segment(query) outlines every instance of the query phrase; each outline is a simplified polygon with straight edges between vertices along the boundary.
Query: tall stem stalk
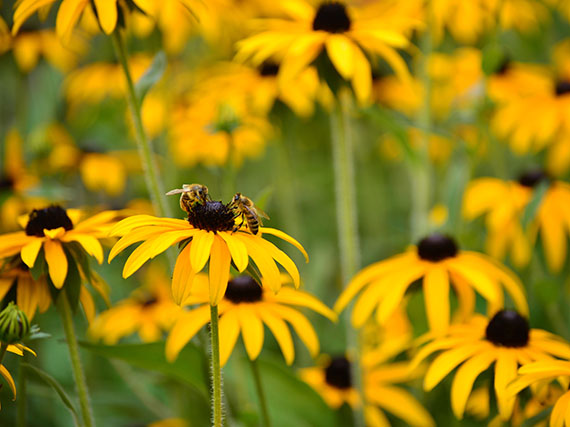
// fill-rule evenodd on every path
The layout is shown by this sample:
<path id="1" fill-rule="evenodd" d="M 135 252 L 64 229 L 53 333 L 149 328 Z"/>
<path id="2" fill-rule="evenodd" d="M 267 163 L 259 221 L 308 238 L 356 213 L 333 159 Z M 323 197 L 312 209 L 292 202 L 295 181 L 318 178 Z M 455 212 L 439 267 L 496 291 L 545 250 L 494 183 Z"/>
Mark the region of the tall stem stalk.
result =
<path id="1" fill-rule="evenodd" d="M 263 387 L 260 374 L 258 365 L 256 360 L 250 360 L 250 363 L 254 380 L 255 385 L 258 398 L 261 415 L 262 427 L 271 427 L 271 423 L 268 410 Z"/>
<path id="2" fill-rule="evenodd" d="M 77 339 L 73 323 L 72 311 L 65 292 L 61 292 L 57 302 L 59 311 L 63 325 L 65 333 L 71 361 L 71 365 L 75 381 L 80 404 L 81 411 L 84 427 L 94 427 L 95 425 L 93 414 L 91 407 L 85 375 L 82 367 L 79 352 Z"/>
<path id="3" fill-rule="evenodd" d="M 222 398 L 221 375 L 219 341 L 218 320 L 218 307 L 210 305 L 210 310 L 211 319 L 210 328 L 211 350 L 212 404 L 212 427 L 222 427 Z"/>
<path id="4" fill-rule="evenodd" d="M 339 91 L 338 102 L 334 112 L 331 116 L 331 133 L 335 184 L 337 219 L 337 230 L 339 242 L 341 274 L 344 288 L 350 280 L 356 273 L 360 264 L 360 256 L 358 230 L 358 218 L 356 198 L 356 187 L 354 173 L 354 162 L 350 112 L 351 104 L 351 94 L 347 91 Z M 350 310 L 344 315 L 347 346 L 347 351 L 356 355 L 360 354 L 358 350 L 359 345 L 357 332 L 353 329 L 350 320 Z M 351 366 L 354 385 L 362 398 L 362 380 L 359 360 L 357 356 Z M 361 409 L 356 409 L 354 413 L 356 426 L 364 426 L 364 417 Z"/>
<path id="5" fill-rule="evenodd" d="M 141 103 L 136 93 L 128 65 L 126 47 L 118 27 L 112 34 L 112 39 L 115 52 L 123 70 L 127 83 L 127 90 L 126 97 L 134 127 L 135 138 L 143 170 L 148 191 L 156 213 L 160 216 L 171 216 L 170 209 L 164 197 L 164 189 L 158 173 L 158 169 L 155 160 L 151 142 L 148 138 L 144 129 L 141 113 Z"/>

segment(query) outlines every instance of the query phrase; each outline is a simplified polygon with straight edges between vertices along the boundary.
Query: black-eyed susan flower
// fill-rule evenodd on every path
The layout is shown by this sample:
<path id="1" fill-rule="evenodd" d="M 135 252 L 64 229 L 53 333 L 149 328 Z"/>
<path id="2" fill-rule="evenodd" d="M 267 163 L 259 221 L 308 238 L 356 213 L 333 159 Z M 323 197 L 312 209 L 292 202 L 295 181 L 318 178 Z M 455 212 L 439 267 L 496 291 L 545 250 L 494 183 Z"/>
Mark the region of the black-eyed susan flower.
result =
<path id="1" fill-rule="evenodd" d="M 364 52 L 382 57 L 402 79 L 409 80 L 410 76 L 405 63 L 398 53 L 396 49 L 409 47 L 409 32 L 420 25 L 418 17 L 419 10 L 414 2 L 394 2 L 372 3 L 367 6 L 355 7 L 336 1 L 323 1 L 316 7 L 304 1 L 288 2 L 284 9 L 284 13 L 289 19 L 271 19 L 261 20 L 259 26 L 262 31 L 238 43 L 238 59 L 244 60 L 250 57 L 255 66 L 269 59 L 282 57 L 280 77 L 285 84 L 307 67 L 324 51 L 340 75 L 346 80 L 351 81 L 357 99 L 364 101 L 370 96 L 372 79 L 371 66 Z"/>
<path id="2" fill-rule="evenodd" d="M 570 375 L 570 361 L 549 360 L 547 361 L 539 361 L 522 366 L 518 371 L 519 377 L 507 387 L 507 393 L 515 395 L 527 387 L 534 387 L 540 390 L 544 384 L 556 380 L 564 387 L 566 391 L 558 394 L 556 400 L 552 402 L 553 408 L 550 417 L 549 427 L 557 427 L 570 426 L 570 391 L 568 391 L 568 387 Z M 547 395 L 547 399 L 543 399 L 543 403 L 540 409 L 545 409 L 544 400 L 550 400 Z"/>
<path id="3" fill-rule="evenodd" d="M 42 276 L 35 280 L 31 274 L 28 267 L 20 259 L 16 258 L 9 261 L 4 261 L 0 266 L 0 300 L 4 299 L 13 286 L 16 288 L 16 303 L 29 319 L 33 318 L 37 310 L 44 312 L 48 309 L 51 303 L 51 296 L 49 291 L 49 287 L 46 276 Z"/>
<path id="4" fill-rule="evenodd" d="M 252 260 L 260 274 L 263 285 L 276 292 L 281 288 L 281 278 L 276 262 L 283 266 L 292 279 L 297 288 L 300 284 L 300 275 L 294 262 L 272 243 L 264 239 L 265 235 L 273 235 L 293 245 L 300 250 L 308 262 L 308 256 L 305 250 L 296 240 L 280 230 L 260 226 L 258 234 L 252 234 L 246 224 L 238 225 L 240 221 L 230 204 L 209 200 L 202 203 L 197 203 L 190 209 L 186 220 L 167 218 L 159 218 L 148 215 L 137 215 L 124 219 L 114 226 L 110 233 L 115 236 L 123 236 L 112 249 L 109 256 L 109 261 L 133 243 L 144 241 L 128 258 L 123 269 L 123 278 L 129 277 L 148 260 L 163 252 L 171 246 L 181 242 L 184 246 L 177 259 L 173 274 L 172 291 L 176 304 L 182 304 L 191 291 L 195 275 L 202 270 L 209 260 L 209 300 L 212 305 L 217 305 L 224 296 L 230 273 L 230 266 L 232 262 L 240 273 L 246 269 Z"/>
<path id="5" fill-rule="evenodd" d="M 411 372 L 408 362 L 398 362 L 372 366 L 365 366 L 363 370 L 364 392 L 364 412 L 367 426 L 373 427 L 390 426 L 384 410 L 405 421 L 408 425 L 417 426 L 435 426 L 434 422 L 430 415 L 414 397 L 411 393 L 401 387 L 396 387 L 396 384 L 405 383 L 417 378 L 421 371 Z M 300 377 L 317 391 L 328 405 L 335 409 L 341 407 L 345 402 L 353 408 L 362 407 L 362 401 L 352 384 L 351 363 L 347 357 L 343 356 L 332 357 L 324 356 L 321 360 L 321 366 L 301 369 L 299 373 Z"/>
<path id="6" fill-rule="evenodd" d="M 335 311 L 342 311 L 354 297 L 364 289 L 357 301 L 352 312 L 352 322 L 355 327 L 361 327 L 376 308 L 376 318 L 380 324 L 385 323 L 402 301 L 408 288 L 416 281 L 422 279 L 426 311 L 430 329 L 435 332 L 444 332 L 450 323 L 450 307 L 449 294 L 450 288 L 454 290 L 460 306 L 460 312 L 465 319 L 473 312 L 475 300 L 475 291 L 486 299 L 491 310 L 496 310 L 502 307 L 504 303 L 503 287 L 510 296 L 518 309 L 526 315 L 528 309 L 524 289 L 517 277 L 510 270 L 486 256 L 476 252 L 460 250 L 455 241 L 450 237 L 438 234 L 433 234 L 421 240 L 417 246 L 413 246 L 404 253 L 370 265 L 357 274 L 348 285 L 335 304 Z"/>
<path id="7" fill-rule="evenodd" d="M 473 181 L 467 187 L 464 198 L 463 213 L 466 218 L 472 219 L 484 214 L 488 231 L 487 250 L 493 257 L 502 258 L 509 252 L 514 263 L 520 267 L 528 264 L 537 235 L 540 235 L 547 263 L 552 272 L 560 272 L 566 260 L 567 248 L 567 236 L 570 232 L 570 185 L 564 182 L 551 180 L 545 171 L 537 169 L 522 174 L 517 181 L 505 181 L 495 178 L 480 178 Z M 549 183 L 537 210 L 535 218 L 530 222 L 528 230 L 523 230 L 521 219 L 526 208 L 532 199 L 537 186 L 542 183 Z"/>
<path id="8" fill-rule="evenodd" d="M 0 258 L 7 258 L 19 253 L 23 263 L 31 269 L 39 259 L 47 264 L 47 274 L 56 288 L 62 288 L 68 273 L 68 262 L 73 259 L 72 252 L 68 246 L 75 242 L 88 254 L 96 259 L 100 264 L 103 260 L 103 249 L 99 240 L 105 238 L 110 228 L 114 223 L 117 216 L 117 212 L 109 211 L 102 212 L 92 217 L 81 220 L 82 211 L 72 209 L 66 210 L 57 204 L 45 208 L 33 210 L 27 218 L 23 218 L 21 224 L 24 231 L 0 235 Z"/>
<path id="9" fill-rule="evenodd" d="M 435 338 L 420 349 L 412 362 L 412 366 L 421 362 L 435 352 L 442 351 L 431 363 L 424 377 L 424 388 L 427 392 L 432 389 L 455 368 L 460 365 L 453 380 L 451 390 L 451 403 L 453 412 L 457 418 L 462 419 L 474 382 L 479 375 L 494 363 L 494 386 L 499 414 L 502 420 L 508 420 L 511 415 L 516 398 L 507 392 L 507 385 L 517 377 L 517 367 L 535 361 L 554 361 L 556 357 L 570 359 L 570 345 L 553 334 L 539 329 L 530 329 L 527 319 L 515 311 L 509 310 L 500 310 L 490 319 L 480 315 L 473 316 L 469 322 L 451 325 L 445 335 Z M 434 337 L 429 335 L 422 339 Z"/>
<path id="10" fill-rule="evenodd" d="M 220 344 L 220 361 L 223 366 L 230 356 L 241 332 L 248 357 L 252 360 L 257 358 L 263 348 L 265 324 L 276 338 L 287 364 L 291 364 L 294 359 L 294 346 L 287 322 L 291 325 L 313 356 L 319 353 L 319 342 L 316 332 L 306 317 L 293 307 L 306 307 L 336 322 L 336 314 L 317 299 L 308 293 L 283 285 L 277 294 L 259 285 L 251 276 L 243 275 L 231 279 L 227 284 L 224 295 L 218 305 Z M 166 355 L 168 360 L 174 360 L 185 345 L 210 319 L 209 303 L 211 299 L 211 293 L 206 275 L 198 274 L 192 290 L 182 303 L 185 305 L 198 305 L 198 307 L 180 315 L 168 337 L 166 345 Z"/>
<path id="11" fill-rule="evenodd" d="M 144 285 L 132 292 L 128 298 L 119 302 L 113 307 L 99 314 L 97 318 L 91 323 L 89 331 L 91 336 L 96 339 L 102 339 L 105 344 L 114 344 L 122 338 L 137 332 L 142 342 L 152 342 L 161 339 L 164 333 L 170 330 L 179 313 L 180 307 L 174 303 L 171 294 L 169 279 L 160 268 L 153 263 L 145 273 L 144 278 Z"/>

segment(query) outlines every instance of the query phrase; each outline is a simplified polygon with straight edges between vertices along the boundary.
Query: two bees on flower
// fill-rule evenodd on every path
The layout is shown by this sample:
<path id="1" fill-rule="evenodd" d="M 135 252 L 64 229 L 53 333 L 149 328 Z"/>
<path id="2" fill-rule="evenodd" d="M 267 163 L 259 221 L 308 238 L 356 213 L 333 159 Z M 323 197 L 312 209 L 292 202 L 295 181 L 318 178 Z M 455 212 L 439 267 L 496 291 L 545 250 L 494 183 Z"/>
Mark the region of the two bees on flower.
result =
<path id="1" fill-rule="evenodd" d="M 254 205 L 252 200 L 238 192 L 233 197 L 231 201 L 225 205 L 228 210 L 232 212 L 234 221 L 241 217 L 241 222 L 238 226 L 237 222 L 232 231 L 234 232 L 242 228 L 245 224 L 251 233 L 255 235 L 257 234 L 262 223 L 261 217 L 269 219 L 268 215 L 260 209 Z M 209 195 L 207 186 L 199 184 L 183 184 L 182 188 L 169 191 L 165 195 L 170 195 L 181 194 L 180 199 L 180 206 L 186 213 L 191 214 L 196 205 L 205 205 L 213 200 Z"/>

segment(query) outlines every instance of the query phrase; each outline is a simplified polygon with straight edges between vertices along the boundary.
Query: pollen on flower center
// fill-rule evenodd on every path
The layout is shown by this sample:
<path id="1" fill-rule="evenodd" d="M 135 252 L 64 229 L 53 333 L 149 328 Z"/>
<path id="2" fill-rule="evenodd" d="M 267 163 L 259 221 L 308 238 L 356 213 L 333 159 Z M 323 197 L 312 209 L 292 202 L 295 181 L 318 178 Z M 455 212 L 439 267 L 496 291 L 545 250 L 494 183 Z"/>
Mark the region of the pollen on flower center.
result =
<path id="1" fill-rule="evenodd" d="M 534 187 L 543 180 L 548 179 L 548 176 L 545 171 L 541 169 L 536 170 L 528 171 L 524 173 L 519 177 L 518 182 L 520 185 L 531 188 Z"/>
<path id="2" fill-rule="evenodd" d="M 523 347 L 528 344 L 529 336 L 529 325 L 527 320 L 515 311 L 511 310 L 501 310 L 493 316 L 486 328 L 486 339 L 496 345 L 507 347 Z"/>
<path id="3" fill-rule="evenodd" d="M 458 247 L 454 240 L 450 237 L 435 233 L 421 240 L 418 245 L 418 256 L 422 259 L 435 262 L 456 256 L 458 251 Z"/>
<path id="4" fill-rule="evenodd" d="M 341 389 L 346 389 L 350 388 L 352 384 L 351 377 L 350 367 L 350 362 L 343 356 L 333 358 L 328 366 L 325 371 L 325 379 L 328 384 L 336 388 Z"/>
<path id="5" fill-rule="evenodd" d="M 234 214 L 230 208 L 219 201 L 208 201 L 203 204 L 196 203 L 190 211 L 187 219 L 190 224 L 196 228 L 214 232 L 221 231 L 230 231 L 235 227 Z"/>
<path id="6" fill-rule="evenodd" d="M 253 302 L 262 301 L 262 290 L 260 285 L 251 277 L 246 275 L 236 277 L 229 281 L 225 294 L 225 298 L 235 303 Z"/>
<path id="7" fill-rule="evenodd" d="M 276 76 L 278 73 L 279 69 L 279 65 L 273 62 L 267 61 L 260 66 L 259 71 L 260 75 L 263 76 Z"/>
<path id="8" fill-rule="evenodd" d="M 317 31 L 320 30 L 326 31 L 332 33 L 341 33 L 349 30 L 351 25 L 350 19 L 347 13 L 346 6 L 339 2 L 325 2 L 320 5 L 313 21 L 313 30 Z"/>
<path id="9" fill-rule="evenodd" d="M 556 84 L 555 88 L 555 92 L 556 96 L 567 95 L 565 94 L 570 94 L 570 81 L 561 81 Z"/>
<path id="10" fill-rule="evenodd" d="M 25 230 L 26 234 L 30 236 L 45 237 L 44 229 L 50 230 L 62 227 L 67 231 L 73 229 L 73 224 L 66 212 L 66 210 L 59 206 L 54 205 L 43 209 L 35 209 L 29 214 L 29 218 Z"/>

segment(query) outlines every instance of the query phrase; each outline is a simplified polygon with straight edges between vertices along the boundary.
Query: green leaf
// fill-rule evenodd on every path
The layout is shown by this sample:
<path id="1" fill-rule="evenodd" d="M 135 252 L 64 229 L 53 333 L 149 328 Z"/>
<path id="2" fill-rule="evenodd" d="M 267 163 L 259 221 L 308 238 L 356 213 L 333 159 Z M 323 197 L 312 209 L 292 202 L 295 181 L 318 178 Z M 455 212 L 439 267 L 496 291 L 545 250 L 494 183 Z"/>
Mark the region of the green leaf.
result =
<path id="1" fill-rule="evenodd" d="M 123 344 L 111 346 L 96 344 L 85 342 L 79 342 L 82 347 L 100 356 L 111 359 L 118 359 L 126 362 L 135 367 L 147 370 L 158 372 L 194 387 L 202 393 L 204 397 L 207 397 L 207 386 L 208 382 L 205 374 L 207 371 L 202 353 L 196 346 L 191 343 L 187 344 L 173 363 L 168 362 L 165 357 L 165 341 L 160 342 L 140 344 Z"/>
<path id="2" fill-rule="evenodd" d="M 74 257 L 70 254 L 68 250 L 64 248 L 68 263 L 68 269 L 67 276 L 64 283 L 63 289 L 67 295 L 73 313 L 76 313 L 79 304 L 79 300 L 82 280 Z"/>
<path id="3" fill-rule="evenodd" d="M 274 362 L 261 358 L 256 361 L 259 366 L 263 386 L 272 423 L 275 426 L 331 426 L 336 425 L 335 412 L 327 405 L 313 388 L 297 377 L 295 373 L 281 363 Z"/>
<path id="4" fill-rule="evenodd" d="M 63 388 L 54 378 L 44 371 L 34 366 L 27 363 L 22 362 L 21 366 L 27 370 L 35 374 L 45 383 L 55 391 L 60 398 L 62 402 L 70 411 L 73 417 L 75 425 L 78 426 L 80 425 L 78 421 L 78 415 L 77 411 L 70 398 L 67 394 Z"/>
<path id="5" fill-rule="evenodd" d="M 162 51 L 158 51 L 149 67 L 136 83 L 135 90 L 138 98 L 141 103 L 147 93 L 162 77 L 166 68 L 167 60 L 165 53 Z"/>
<path id="6" fill-rule="evenodd" d="M 521 222 L 523 229 L 526 229 L 530 223 L 535 217 L 538 209 L 546 192 L 551 184 L 548 180 L 542 180 L 534 189 L 533 194 L 531 199 L 529 203 L 524 210 Z"/>

